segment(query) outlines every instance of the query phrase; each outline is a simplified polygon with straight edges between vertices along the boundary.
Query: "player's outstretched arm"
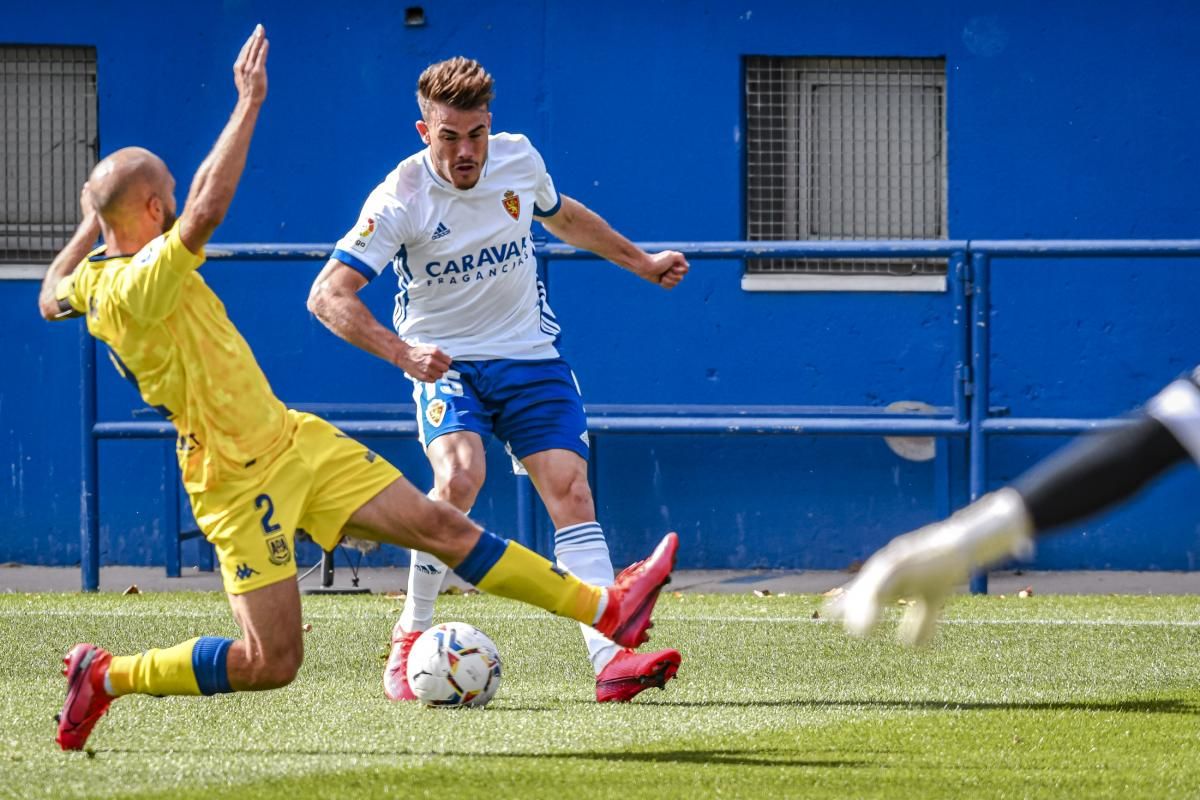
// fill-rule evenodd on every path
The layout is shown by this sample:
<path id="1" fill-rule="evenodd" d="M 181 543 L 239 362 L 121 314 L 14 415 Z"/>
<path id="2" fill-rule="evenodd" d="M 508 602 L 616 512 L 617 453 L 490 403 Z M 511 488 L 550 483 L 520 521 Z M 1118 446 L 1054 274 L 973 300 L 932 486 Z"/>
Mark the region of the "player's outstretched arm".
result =
<path id="1" fill-rule="evenodd" d="M 74 234 L 61 251 L 55 256 L 44 277 L 38 299 L 39 309 L 44 319 L 51 321 L 65 319 L 79 315 L 66 300 L 59 299 L 56 295 L 56 289 L 61 279 L 74 271 L 91 249 L 100 235 L 99 218 L 86 182 L 80 195 L 81 220 Z"/>
<path id="2" fill-rule="evenodd" d="M 435 346 L 410 346 L 379 322 L 357 294 L 368 281 L 362 274 L 338 260 L 331 258 L 314 281 L 307 303 L 308 309 L 332 332 L 341 338 L 401 369 L 412 378 L 424 382 L 432 382 L 441 378 L 450 367 L 451 358 Z"/>
<path id="3" fill-rule="evenodd" d="M 690 268 L 686 258 L 676 251 L 665 251 L 653 254 L 646 253 L 616 231 L 601 217 L 578 201 L 561 194 L 560 209 L 552 216 L 539 219 L 547 230 L 568 244 L 587 250 L 641 277 L 666 289 L 672 289 L 681 282 Z"/>
<path id="4" fill-rule="evenodd" d="M 180 222 L 180 236 L 183 244 L 195 254 L 206 244 L 223 219 L 231 203 L 243 170 L 259 110 L 267 94 L 266 62 L 269 44 L 261 23 L 244 44 L 233 67 L 235 85 L 238 92 L 238 99 L 231 117 L 210 153 L 195 173 Z"/>

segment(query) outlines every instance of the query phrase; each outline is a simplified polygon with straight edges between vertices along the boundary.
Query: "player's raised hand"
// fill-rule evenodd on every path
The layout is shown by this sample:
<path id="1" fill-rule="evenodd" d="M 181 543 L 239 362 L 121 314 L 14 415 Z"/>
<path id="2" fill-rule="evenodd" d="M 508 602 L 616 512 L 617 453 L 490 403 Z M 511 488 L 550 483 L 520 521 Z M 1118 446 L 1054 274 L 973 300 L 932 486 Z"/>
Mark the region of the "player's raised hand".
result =
<path id="1" fill-rule="evenodd" d="M 81 188 L 80 199 L 80 206 L 81 218 L 85 220 L 96 215 L 97 211 L 95 206 L 94 197 L 90 189 L 88 182 L 85 182 Z"/>
<path id="2" fill-rule="evenodd" d="M 241 98 L 257 105 L 264 101 L 267 93 L 267 82 L 266 63 L 269 44 L 262 25 L 258 24 L 243 46 L 233 67 L 235 85 Z"/>
<path id="3" fill-rule="evenodd" d="M 418 345 L 409 348 L 406 354 L 400 358 L 397 364 L 411 377 L 422 382 L 433 382 L 442 378 L 450 367 L 452 359 L 448 355 L 435 345 Z"/>
<path id="4" fill-rule="evenodd" d="M 648 262 L 636 270 L 639 276 L 668 290 L 672 289 L 680 283 L 689 270 L 689 263 L 682 254 L 676 251 L 663 251 L 650 256 Z"/>

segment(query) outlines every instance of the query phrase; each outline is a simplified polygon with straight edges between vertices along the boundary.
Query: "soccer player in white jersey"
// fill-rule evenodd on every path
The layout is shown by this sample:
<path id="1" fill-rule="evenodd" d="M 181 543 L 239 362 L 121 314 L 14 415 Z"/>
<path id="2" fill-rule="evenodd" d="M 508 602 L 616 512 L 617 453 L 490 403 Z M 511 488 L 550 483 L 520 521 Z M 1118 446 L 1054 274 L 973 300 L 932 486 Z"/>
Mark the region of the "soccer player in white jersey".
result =
<path id="1" fill-rule="evenodd" d="M 675 287 L 689 271 L 686 259 L 678 252 L 645 253 L 576 200 L 558 193 L 540 154 L 524 135 L 491 132 L 492 77 L 477 62 L 461 57 L 431 65 L 418 79 L 418 134 L 427 147 L 402 161 L 368 196 L 358 221 L 341 240 L 311 289 L 308 307 L 335 334 L 402 369 L 413 382 L 421 440 L 434 471 L 435 485 L 430 495 L 469 512 L 485 478 L 485 441 L 494 434 L 529 474 L 556 527 L 555 555 L 560 567 L 585 580 L 609 584 L 614 572 L 587 478 L 588 434 L 576 378 L 555 347 L 560 329 L 537 274 L 530 226 L 534 219 L 565 242 L 590 251 L 667 290 Z M 662 686 L 677 673 L 681 655 L 674 649 L 638 654 L 584 628 L 599 701 L 628 701 L 648 686 Z M 393 631 L 393 647 L 384 675 L 385 694 L 393 700 L 414 699 L 404 674 L 410 645 L 432 622 L 434 604 L 447 567 L 431 555 L 413 551 L 405 608 Z M 391 263 L 399 282 L 393 319 L 395 334 L 380 324 L 356 294 Z"/>
<path id="2" fill-rule="evenodd" d="M 1174 381 L 1155 396 L 1126 426 L 1086 435 L 1017 479 L 1012 485 L 986 495 L 945 520 L 899 537 L 871 557 L 844 593 L 830 601 L 829 612 L 842 619 L 850 632 L 861 636 L 875 626 L 884 605 L 903 597 L 915 600 L 906 609 L 898 633 L 904 643 L 921 644 L 931 636 L 945 597 L 971 573 L 1012 557 L 1032 554 L 1033 540 L 1124 501 L 1165 471 L 1190 457 L 1200 465 L 1200 370 L 1198 366 L 1191 375 Z"/>

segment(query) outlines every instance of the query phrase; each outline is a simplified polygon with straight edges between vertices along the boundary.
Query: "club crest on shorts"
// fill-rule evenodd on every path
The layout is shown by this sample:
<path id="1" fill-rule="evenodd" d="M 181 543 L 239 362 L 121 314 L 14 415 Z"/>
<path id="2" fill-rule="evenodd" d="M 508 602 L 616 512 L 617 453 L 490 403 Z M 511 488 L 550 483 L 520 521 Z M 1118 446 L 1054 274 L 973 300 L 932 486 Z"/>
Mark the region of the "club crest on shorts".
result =
<path id="1" fill-rule="evenodd" d="M 269 552 L 269 561 L 275 565 L 282 565 L 287 563 L 291 557 L 290 550 L 285 536 L 279 535 L 267 540 L 267 544 Z"/>
<path id="2" fill-rule="evenodd" d="M 502 204 L 506 212 L 515 220 L 519 220 L 520 212 L 520 198 L 513 190 L 507 190 L 502 199 Z"/>
<path id="3" fill-rule="evenodd" d="M 425 418 L 432 427 L 439 427 L 444 418 L 446 410 L 446 405 L 445 401 L 439 398 L 435 398 L 428 403 L 425 410 Z"/>

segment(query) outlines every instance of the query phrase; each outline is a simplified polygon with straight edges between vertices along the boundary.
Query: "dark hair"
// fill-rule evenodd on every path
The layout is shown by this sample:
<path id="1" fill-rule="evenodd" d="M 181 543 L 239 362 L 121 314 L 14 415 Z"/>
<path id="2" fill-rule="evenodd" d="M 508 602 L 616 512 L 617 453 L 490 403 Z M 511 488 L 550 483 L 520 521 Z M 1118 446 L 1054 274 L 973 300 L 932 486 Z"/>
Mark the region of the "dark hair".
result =
<path id="1" fill-rule="evenodd" d="M 418 79 L 417 96 L 422 116 L 428 120 L 431 103 L 439 103 L 461 110 L 472 110 L 488 106 L 494 97 L 494 82 L 492 77 L 477 61 L 459 56 L 431 65 L 425 69 Z"/>

